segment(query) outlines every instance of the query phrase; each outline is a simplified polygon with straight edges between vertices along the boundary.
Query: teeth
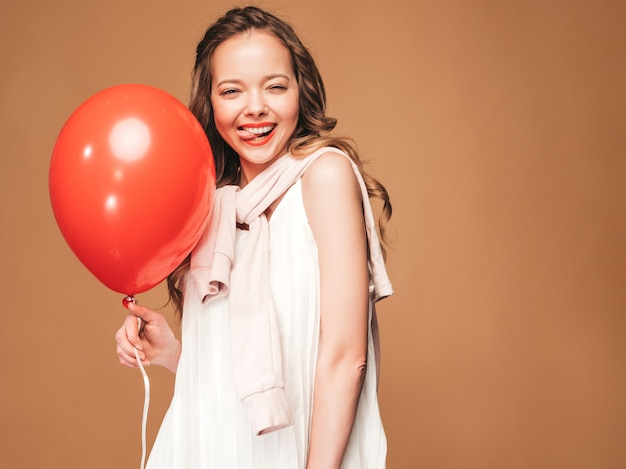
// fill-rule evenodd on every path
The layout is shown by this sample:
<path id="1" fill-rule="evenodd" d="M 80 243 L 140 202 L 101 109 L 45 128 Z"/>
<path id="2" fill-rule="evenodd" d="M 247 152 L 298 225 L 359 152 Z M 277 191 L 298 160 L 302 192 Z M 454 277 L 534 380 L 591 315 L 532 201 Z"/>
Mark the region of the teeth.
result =
<path id="1" fill-rule="evenodd" d="M 248 127 L 244 127 L 246 131 L 247 131 L 253 134 L 260 135 L 268 132 L 272 130 L 273 126 L 265 126 L 263 127 L 254 128 Z"/>

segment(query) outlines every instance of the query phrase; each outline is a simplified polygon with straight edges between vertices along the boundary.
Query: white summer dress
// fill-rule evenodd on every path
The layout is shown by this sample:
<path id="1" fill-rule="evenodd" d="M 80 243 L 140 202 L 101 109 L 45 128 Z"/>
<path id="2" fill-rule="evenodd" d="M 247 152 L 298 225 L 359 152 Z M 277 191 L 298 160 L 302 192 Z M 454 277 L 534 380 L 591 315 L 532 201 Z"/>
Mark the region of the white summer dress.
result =
<path id="1" fill-rule="evenodd" d="M 224 296 L 202 305 L 194 281 L 187 275 L 182 331 L 182 350 L 177 372 L 173 399 L 159 431 L 147 465 L 147 469 L 304 469 L 306 465 L 313 401 L 313 393 L 320 320 L 319 302 L 320 292 L 317 248 L 304 210 L 300 179 L 287 192 L 270 218 L 270 277 L 282 344 L 285 388 L 295 425 L 260 436 L 253 434 L 242 403 L 237 399 L 233 381 L 229 335 L 229 302 Z M 380 469 L 385 467 L 386 439 L 380 416 L 377 398 L 377 382 L 373 338 L 370 330 L 368 342 L 367 372 L 352 433 L 341 469 Z M 244 245 L 248 232 L 237 229 L 237 251 Z"/>

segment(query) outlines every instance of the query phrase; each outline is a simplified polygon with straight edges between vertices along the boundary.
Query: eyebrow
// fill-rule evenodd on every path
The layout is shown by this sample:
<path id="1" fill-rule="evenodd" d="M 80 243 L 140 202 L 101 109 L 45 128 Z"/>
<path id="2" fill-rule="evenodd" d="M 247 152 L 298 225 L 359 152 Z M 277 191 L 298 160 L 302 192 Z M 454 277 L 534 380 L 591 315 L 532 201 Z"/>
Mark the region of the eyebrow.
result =
<path id="1" fill-rule="evenodd" d="M 277 78 L 284 78 L 291 82 L 290 78 L 287 74 L 279 73 L 274 73 L 276 74 L 265 75 L 267 76 L 263 77 L 264 81 L 268 81 Z M 230 83 L 238 84 L 242 83 L 242 80 L 238 79 L 226 79 L 217 83 L 216 87 L 222 86 L 223 84 Z"/>

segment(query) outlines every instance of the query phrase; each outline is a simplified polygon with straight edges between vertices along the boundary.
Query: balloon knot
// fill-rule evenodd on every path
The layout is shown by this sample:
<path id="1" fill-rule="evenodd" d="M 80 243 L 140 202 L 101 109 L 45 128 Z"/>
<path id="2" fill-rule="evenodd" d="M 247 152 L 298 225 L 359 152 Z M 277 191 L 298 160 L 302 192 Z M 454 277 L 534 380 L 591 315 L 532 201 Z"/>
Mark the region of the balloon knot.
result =
<path id="1" fill-rule="evenodd" d="M 134 296 L 132 295 L 127 295 L 122 301 L 123 306 L 126 308 L 128 308 L 128 304 L 131 303 L 131 302 L 136 304 L 136 300 Z"/>

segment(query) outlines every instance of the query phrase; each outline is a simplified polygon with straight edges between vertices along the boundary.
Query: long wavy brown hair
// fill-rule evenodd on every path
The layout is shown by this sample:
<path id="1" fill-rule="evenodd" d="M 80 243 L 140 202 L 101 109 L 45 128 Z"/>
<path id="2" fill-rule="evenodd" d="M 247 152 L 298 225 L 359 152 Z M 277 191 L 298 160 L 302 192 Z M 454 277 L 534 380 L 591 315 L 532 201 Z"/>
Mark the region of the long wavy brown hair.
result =
<path id="1" fill-rule="evenodd" d="M 254 6 L 230 10 L 209 27 L 196 49 L 196 60 L 192 75 L 192 82 L 189 108 L 204 128 L 212 148 L 215 162 L 217 187 L 239 183 L 239 157 L 220 136 L 216 128 L 210 99 L 212 78 L 210 65 L 212 56 L 216 48 L 225 41 L 237 35 L 253 30 L 262 30 L 275 35 L 290 52 L 293 66 L 299 89 L 299 117 L 295 132 L 289 142 L 286 150 L 296 157 L 303 157 L 324 146 L 333 146 L 343 151 L 352 159 L 359 169 L 365 182 L 370 198 L 379 199 L 382 203 L 378 220 L 380 238 L 385 244 L 385 227 L 392 214 L 392 208 L 387 191 L 383 185 L 367 173 L 355 145 L 351 139 L 330 134 L 337 124 L 336 119 L 326 115 L 326 92 L 321 76 L 310 51 L 305 47 L 289 24 L 274 15 Z M 170 300 L 178 313 L 182 313 L 183 293 L 180 281 L 189 269 L 190 256 L 167 278 Z"/>

